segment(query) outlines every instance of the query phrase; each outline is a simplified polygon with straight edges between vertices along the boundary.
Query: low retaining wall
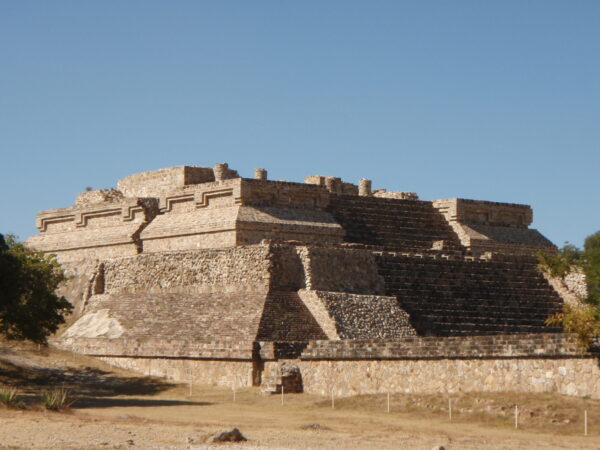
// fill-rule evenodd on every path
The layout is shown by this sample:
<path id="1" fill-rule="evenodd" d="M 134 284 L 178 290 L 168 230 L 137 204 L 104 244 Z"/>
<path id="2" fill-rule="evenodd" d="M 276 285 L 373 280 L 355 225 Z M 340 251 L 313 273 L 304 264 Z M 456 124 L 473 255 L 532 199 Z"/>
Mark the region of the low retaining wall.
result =
<path id="1" fill-rule="evenodd" d="M 349 340 L 298 342 L 217 342 L 192 343 L 180 341 L 162 342 L 158 340 L 123 342 L 115 340 L 108 345 L 106 341 L 89 339 L 69 348 L 96 357 L 110 364 L 148 375 L 165 377 L 177 381 L 226 386 L 251 386 L 279 379 L 282 362 L 298 366 L 300 370 L 304 392 L 321 395 L 345 396 L 391 392 L 416 394 L 472 392 L 547 392 L 600 399 L 600 367 L 597 353 L 581 353 L 573 336 L 559 334 L 525 334 L 442 338 L 430 337 L 417 337 L 389 340 Z"/>
<path id="2" fill-rule="evenodd" d="M 391 392 L 427 394 L 432 393 L 487 392 L 515 391 L 520 392 L 550 392 L 575 396 L 588 396 L 596 399 L 600 399 L 600 371 L 596 357 L 586 358 L 543 358 L 471 359 L 405 360 L 311 360 L 298 362 L 302 376 L 304 391 L 311 394 L 328 395 L 333 391 L 336 396 L 345 396 Z"/>
<path id="3" fill-rule="evenodd" d="M 305 392 L 329 396 L 332 391 L 339 396 L 392 392 L 411 393 L 452 393 L 472 391 L 498 392 L 503 391 L 538 392 L 553 392 L 568 395 L 600 398 L 600 370 L 597 355 L 581 352 L 573 336 L 554 333 L 542 334 L 524 334 L 456 337 L 416 337 L 394 340 L 365 340 L 313 341 L 304 349 L 298 362 L 302 375 Z"/>
<path id="4" fill-rule="evenodd" d="M 396 359 L 448 359 L 538 357 L 570 357 L 593 356 L 589 354 L 583 354 L 578 347 L 576 339 L 572 336 L 558 333 L 538 333 L 536 334 L 521 334 L 441 337 L 408 337 L 400 339 L 371 339 L 311 341 L 302 354 L 302 360 L 345 360 Z"/>
<path id="5" fill-rule="evenodd" d="M 234 360 L 163 358 L 117 357 L 102 357 L 97 358 L 111 365 L 137 372 L 143 375 L 162 377 L 176 381 L 188 383 L 191 381 L 195 384 L 213 385 L 229 387 L 248 387 L 253 385 L 253 378 L 257 376 L 255 365 L 252 361 Z"/>

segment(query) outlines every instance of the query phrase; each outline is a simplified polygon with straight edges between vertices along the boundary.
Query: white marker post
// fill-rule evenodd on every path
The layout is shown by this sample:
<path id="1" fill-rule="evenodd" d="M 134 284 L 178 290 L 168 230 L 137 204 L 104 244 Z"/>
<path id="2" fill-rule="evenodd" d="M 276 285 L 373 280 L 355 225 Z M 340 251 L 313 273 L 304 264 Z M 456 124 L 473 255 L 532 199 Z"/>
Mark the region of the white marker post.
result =
<path id="1" fill-rule="evenodd" d="M 515 429 L 519 428 L 518 427 L 518 407 L 519 406 L 515 405 Z"/>
<path id="2" fill-rule="evenodd" d="M 588 417 L 587 410 L 585 410 L 584 413 L 584 435 L 587 436 L 588 434 Z"/>

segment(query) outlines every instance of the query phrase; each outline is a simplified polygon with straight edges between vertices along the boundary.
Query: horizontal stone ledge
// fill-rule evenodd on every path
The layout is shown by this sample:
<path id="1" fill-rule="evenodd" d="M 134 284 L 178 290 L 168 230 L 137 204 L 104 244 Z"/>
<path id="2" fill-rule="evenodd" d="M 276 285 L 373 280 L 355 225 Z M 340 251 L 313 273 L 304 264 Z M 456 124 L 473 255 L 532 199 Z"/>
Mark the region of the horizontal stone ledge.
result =
<path id="1" fill-rule="evenodd" d="M 210 342 L 166 341 L 158 339 L 138 340 L 120 339 L 68 338 L 56 340 L 50 343 L 59 348 L 91 356 L 150 358 L 185 359 L 249 360 L 253 360 L 254 350 L 254 341 L 216 341 Z"/>
<path id="2" fill-rule="evenodd" d="M 600 355 L 588 353 L 582 354 L 577 353 L 567 354 L 547 354 L 525 355 L 491 355 L 479 356 L 475 355 L 447 356 L 440 355 L 434 356 L 421 355 L 415 356 L 409 356 L 407 355 L 401 356 L 369 355 L 351 356 L 342 355 L 338 356 L 323 356 L 301 355 L 300 359 L 303 361 L 409 361 L 430 360 L 434 361 L 447 360 L 535 360 L 558 359 L 595 359 L 600 358 Z"/>
<path id="3" fill-rule="evenodd" d="M 98 354 L 86 353 L 87 356 L 106 358 L 127 358 L 145 360 L 151 359 L 172 360 L 208 361 L 218 361 L 241 362 L 253 362 L 253 357 L 222 357 L 200 356 L 175 356 L 153 355 L 138 355 L 116 354 Z"/>
<path id="4" fill-rule="evenodd" d="M 578 358 L 590 358 L 599 356 L 597 351 L 581 351 L 574 336 L 563 334 L 551 334 L 525 334 L 448 337 L 410 337 L 392 340 L 371 340 L 311 341 L 307 348 L 301 355 L 302 359 L 344 360 L 377 359 L 387 360 L 392 359 L 468 359 L 555 358 L 573 357 Z"/>

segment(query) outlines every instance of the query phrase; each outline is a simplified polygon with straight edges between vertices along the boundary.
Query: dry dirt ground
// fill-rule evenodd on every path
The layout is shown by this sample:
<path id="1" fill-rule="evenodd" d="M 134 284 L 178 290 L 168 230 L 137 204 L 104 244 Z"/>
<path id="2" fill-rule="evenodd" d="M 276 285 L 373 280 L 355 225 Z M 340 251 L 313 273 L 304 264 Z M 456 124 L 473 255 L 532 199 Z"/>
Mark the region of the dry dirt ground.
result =
<path id="1" fill-rule="evenodd" d="M 208 386 L 194 386 L 191 397 L 188 385 L 178 385 L 162 379 L 144 377 L 105 365 L 93 359 L 45 348 L 38 350 L 35 346 L 0 342 L 0 384 L 18 387 L 27 410 L 0 409 L 0 448 L 108 449 L 113 448 L 211 448 L 203 443 L 215 432 L 236 426 L 249 440 L 243 445 L 224 444 L 213 448 L 368 449 L 428 449 L 442 445 L 447 449 L 600 449 L 600 401 L 547 394 L 532 395 L 514 394 L 473 394 L 453 396 L 453 421 L 448 418 L 448 397 L 440 395 L 423 396 L 395 395 L 390 396 L 390 413 L 387 412 L 387 396 L 361 396 L 335 400 L 334 409 L 329 398 L 300 394 L 281 396 L 261 394 L 256 387 L 237 391 L 235 401 L 231 389 Z M 43 390 L 62 385 L 76 392 L 78 399 L 69 410 L 58 412 L 45 411 L 40 405 L 39 396 Z M 520 429 L 514 429 L 514 404 L 520 405 Z M 583 437 L 583 412 L 588 409 L 589 435 Z"/>

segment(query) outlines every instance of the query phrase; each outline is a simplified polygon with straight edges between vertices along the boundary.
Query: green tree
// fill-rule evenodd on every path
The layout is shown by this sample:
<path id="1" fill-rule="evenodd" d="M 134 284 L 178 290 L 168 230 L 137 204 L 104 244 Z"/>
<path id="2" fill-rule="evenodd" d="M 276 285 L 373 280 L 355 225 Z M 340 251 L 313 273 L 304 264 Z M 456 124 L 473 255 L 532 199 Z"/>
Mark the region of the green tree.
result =
<path id="1" fill-rule="evenodd" d="M 66 280 L 66 276 L 55 258 L 32 250 L 20 243 L 11 235 L 6 238 L 0 233 L 0 333 L 10 339 L 25 339 L 40 343 L 46 343 L 47 337 L 56 331 L 61 323 L 65 322 L 64 316 L 72 311 L 72 306 L 64 297 L 56 295 L 55 292 L 60 283 Z"/>
<path id="2" fill-rule="evenodd" d="M 583 265 L 586 276 L 588 287 L 590 300 L 595 304 L 600 305 L 600 231 L 599 231 L 585 238 L 583 256 L 584 261 Z"/>
<path id="3" fill-rule="evenodd" d="M 577 305 L 564 304 L 562 311 L 549 317 L 545 322 L 549 325 L 560 325 L 566 333 L 573 333 L 577 336 L 580 346 L 585 349 L 600 337 L 600 230 L 585 239 L 583 251 L 568 243 L 555 254 L 551 255 L 543 253 L 538 253 L 538 259 L 540 263 L 540 269 L 555 277 L 564 277 L 575 267 L 581 268 L 585 274 L 588 291 L 587 297 L 581 299 L 581 303 Z"/>

